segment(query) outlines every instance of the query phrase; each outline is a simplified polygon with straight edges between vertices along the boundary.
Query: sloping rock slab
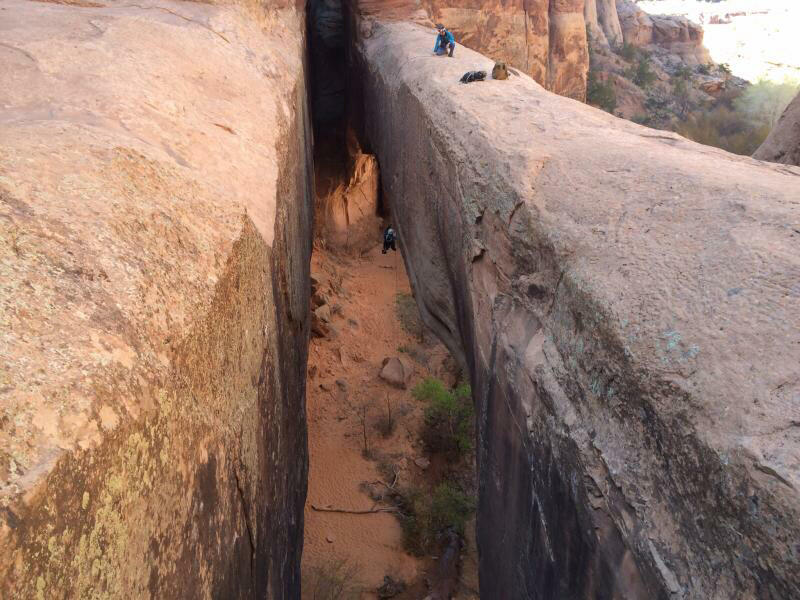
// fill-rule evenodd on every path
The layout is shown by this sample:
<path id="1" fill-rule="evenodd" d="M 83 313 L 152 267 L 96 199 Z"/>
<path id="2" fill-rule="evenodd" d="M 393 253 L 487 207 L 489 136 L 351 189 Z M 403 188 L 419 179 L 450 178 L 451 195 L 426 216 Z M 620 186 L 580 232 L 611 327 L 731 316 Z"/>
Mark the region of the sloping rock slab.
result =
<path id="1" fill-rule="evenodd" d="M 488 598 L 690 598 L 727 599 L 800 597 L 800 333 L 800 257 L 795 223 L 800 222 L 800 169 L 763 163 L 689 142 L 674 134 L 645 128 L 550 93 L 525 76 L 468 87 L 457 83 L 465 68 L 489 70 L 494 62 L 462 47 L 452 61 L 423 56 L 430 32 L 411 24 L 376 24 L 359 49 L 365 93 L 366 130 L 382 168 L 383 192 L 399 231 L 414 293 L 425 321 L 468 366 L 476 403 L 479 483 L 478 532 L 481 596 Z"/>

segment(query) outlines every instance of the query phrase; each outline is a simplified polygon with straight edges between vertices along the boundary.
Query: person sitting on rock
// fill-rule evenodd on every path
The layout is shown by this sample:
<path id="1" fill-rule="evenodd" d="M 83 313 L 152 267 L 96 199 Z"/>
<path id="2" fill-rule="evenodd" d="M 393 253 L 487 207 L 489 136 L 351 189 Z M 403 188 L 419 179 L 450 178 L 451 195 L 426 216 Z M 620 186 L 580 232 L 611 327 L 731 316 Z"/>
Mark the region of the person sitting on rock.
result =
<path id="1" fill-rule="evenodd" d="M 389 248 L 396 252 L 396 234 L 390 223 L 384 232 L 384 238 L 383 245 L 382 254 L 386 254 Z"/>
<path id="2" fill-rule="evenodd" d="M 448 56 L 453 57 L 455 45 L 455 40 L 453 34 L 446 29 L 443 24 L 436 24 L 437 34 L 436 42 L 434 48 L 434 53 L 437 55 L 442 55 L 449 50 Z"/>

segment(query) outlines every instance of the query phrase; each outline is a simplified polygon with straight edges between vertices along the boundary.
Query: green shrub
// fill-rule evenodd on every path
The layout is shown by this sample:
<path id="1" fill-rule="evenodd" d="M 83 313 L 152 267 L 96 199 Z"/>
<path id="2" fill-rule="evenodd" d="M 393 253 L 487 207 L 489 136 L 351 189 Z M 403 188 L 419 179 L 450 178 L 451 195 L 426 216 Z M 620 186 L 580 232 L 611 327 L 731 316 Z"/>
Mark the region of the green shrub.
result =
<path id="1" fill-rule="evenodd" d="M 689 87 L 688 78 L 677 76 L 673 78 L 672 87 L 673 96 L 676 103 L 678 114 L 681 118 L 685 118 L 691 106 L 691 95 Z"/>
<path id="2" fill-rule="evenodd" d="M 442 382 L 433 378 L 427 378 L 418 384 L 411 392 L 418 401 L 425 401 L 428 405 L 425 410 L 422 438 L 429 451 L 443 453 L 451 460 L 457 460 L 472 449 L 474 410 L 472 402 L 470 385 L 466 384 L 448 391 Z"/>
<path id="3" fill-rule="evenodd" d="M 710 75 L 712 66 L 714 65 L 710 64 L 700 64 L 702 65 L 698 65 L 697 69 L 698 73 L 705 75 Z"/>
<path id="4" fill-rule="evenodd" d="M 401 493 L 396 499 L 397 504 L 401 511 L 399 515 L 403 532 L 403 545 L 409 553 L 419 556 L 435 551 L 439 534 L 450 528 L 463 537 L 466 524 L 475 508 L 474 500 L 456 485 L 445 481 L 438 485 L 432 494 L 424 492 L 418 488 L 410 488 Z"/>
<path id="5" fill-rule="evenodd" d="M 431 503 L 431 521 L 434 529 L 439 532 L 452 527 L 460 536 L 464 535 L 465 526 L 475 507 L 474 501 L 457 486 L 448 482 L 443 482 L 435 488 Z"/>
<path id="6" fill-rule="evenodd" d="M 588 75 L 587 86 L 587 103 L 600 108 L 612 114 L 617 106 L 616 92 L 610 80 L 600 81 L 594 71 L 590 71 Z"/>
<path id="7" fill-rule="evenodd" d="M 657 77 L 655 73 L 651 69 L 649 56 L 641 55 L 636 66 L 629 71 L 630 77 L 636 85 L 643 89 L 647 88 L 654 83 Z"/>
<path id="8" fill-rule="evenodd" d="M 771 128 L 775 125 L 787 106 L 800 90 L 797 82 L 788 80 L 781 83 L 777 83 L 766 80 L 760 80 L 744 89 L 740 96 L 732 100 L 735 110 L 744 113 L 750 120 L 767 123 Z"/>
<path id="9" fill-rule="evenodd" d="M 628 42 L 624 43 L 620 49 L 619 55 L 624 59 L 629 62 L 633 61 L 636 57 L 637 53 L 636 47 L 632 44 Z"/>
<path id="10" fill-rule="evenodd" d="M 690 114 L 687 120 L 677 125 L 676 131 L 683 136 L 700 143 L 720 148 L 738 154 L 751 155 L 766 138 L 771 129 L 769 124 L 754 122 L 743 113 L 724 106 L 719 106 L 712 110 Z"/>

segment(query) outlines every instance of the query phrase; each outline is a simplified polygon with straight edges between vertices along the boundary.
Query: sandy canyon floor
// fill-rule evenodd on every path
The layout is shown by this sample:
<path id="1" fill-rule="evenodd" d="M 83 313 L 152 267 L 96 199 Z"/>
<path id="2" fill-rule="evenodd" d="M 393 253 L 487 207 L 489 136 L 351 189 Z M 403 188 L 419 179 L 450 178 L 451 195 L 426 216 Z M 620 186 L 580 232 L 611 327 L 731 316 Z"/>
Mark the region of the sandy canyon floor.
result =
<path id="1" fill-rule="evenodd" d="M 332 310 L 330 332 L 325 338 L 313 337 L 310 345 L 307 405 L 310 463 L 303 560 L 304 600 L 314 599 L 314 587 L 321 570 L 338 569 L 348 575 L 351 588 L 346 598 L 378 598 L 376 591 L 387 575 L 407 583 L 406 591 L 395 598 L 420 599 L 427 595 L 426 577 L 435 565 L 432 557 L 413 557 L 404 551 L 400 523 L 392 512 L 353 514 L 318 511 L 313 507 L 353 510 L 392 508 L 391 503 L 373 500 L 368 489 L 379 490 L 387 484 L 425 486 L 436 470 L 436 463 L 429 466 L 418 433 L 424 407 L 412 398 L 411 388 L 424 377 L 433 376 L 452 384 L 457 370 L 447 350 L 427 333 L 412 335 L 398 317 L 398 299 L 409 301 L 411 292 L 400 252 L 383 255 L 378 247 L 359 259 L 339 258 L 317 249 L 312 260 L 312 273 L 318 278 Z M 393 388 L 379 377 L 384 358 L 403 355 L 413 367 L 407 389 Z M 470 531 L 463 559 L 460 598 L 477 598 L 477 570 L 474 537 Z M 398 419 L 394 433 L 385 439 L 376 428 L 376 423 L 387 411 L 387 402 Z M 387 481 L 386 465 L 390 463 L 397 468 L 396 481 Z M 364 407 L 369 457 L 364 454 Z"/>

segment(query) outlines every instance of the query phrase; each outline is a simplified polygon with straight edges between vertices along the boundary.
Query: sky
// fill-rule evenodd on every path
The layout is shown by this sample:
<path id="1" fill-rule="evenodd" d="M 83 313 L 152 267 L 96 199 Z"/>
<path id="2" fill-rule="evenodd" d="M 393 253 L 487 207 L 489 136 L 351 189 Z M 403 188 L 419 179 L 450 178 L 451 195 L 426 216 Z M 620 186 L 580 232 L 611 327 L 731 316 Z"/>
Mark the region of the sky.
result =
<path id="1" fill-rule="evenodd" d="M 652 14 L 664 14 L 683 15 L 703 25 L 705 31 L 704 42 L 715 62 L 728 64 L 735 75 L 754 82 L 760 79 L 766 79 L 777 82 L 791 81 L 800 82 L 800 0 L 725 0 L 715 3 L 710 3 L 699 0 L 640 0 L 637 6 Z M 712 15 L 723 17 L 727 14 L 737 12 L 749 13 L 741 16 L 731 16 L 729 24 L 710 24 Z"/>

